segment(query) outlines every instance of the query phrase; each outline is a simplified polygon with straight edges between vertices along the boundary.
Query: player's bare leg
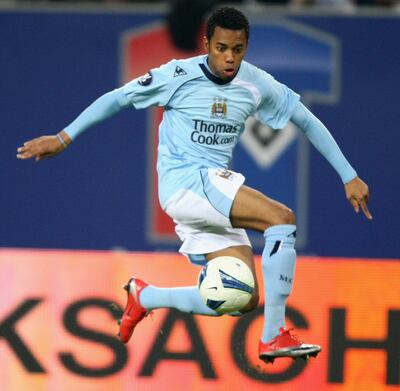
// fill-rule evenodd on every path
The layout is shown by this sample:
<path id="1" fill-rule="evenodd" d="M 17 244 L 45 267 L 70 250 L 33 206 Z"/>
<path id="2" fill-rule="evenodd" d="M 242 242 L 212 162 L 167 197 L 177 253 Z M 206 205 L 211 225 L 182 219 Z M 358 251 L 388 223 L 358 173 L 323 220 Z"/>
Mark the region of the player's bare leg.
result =
<path id="1" fill-rule="evenodd" d="M 233 227 L 240 228 L 246 228 L 258 231 L 263 232 L 268 228 L 275 225 L 286 224 L 295 224 L 295 217 L 293 212 L 286 206 L 266 196 L 260 192 L 247 186 L 242 185 L 240 188 L 234 200 L 231 211 L 230 219 Z"/>
<path id="2" fill-rule="evenodd" d="M 215 258 L 223 256 L 230 256 L 242 260 L 249 267 L 253 274 L 255 283 L 252 297 L 249 302 L 240 312 L 243 313 L 248 312 L 254 309 L 258 306 L 259 296 L 258 289 L 258 285 L 255 268 L 253 254 L 251 247 L 242 245 L 244 246 L 234 246 L 219 250 L 212 253 L 206 254 L 207 262 Z"/>
<path id="3" fill-rule="evenodd" d="M 262 257 L 265 295 L 264 322 L 263 332 L 259 345 L 259 357 L 266 362 L 273 362 L 278 357 L 287 357 L 308 359 L 309 356 L 316 356 L 321 350 L 319 345 L 305 344 L 289 330 L 285 328 L 285 314 L 286 300 L 291 291 L 294 274 L 296 254 L 294 248 L 296 234 L 295 217 L 292 211 L 282 204 L 267 197 L 261 193 L 247 186 L 241 186 L 234 200 L 230 218 L 234 228 L 247 228 L 262 232 L 266 238 L 266 242 Z"/>

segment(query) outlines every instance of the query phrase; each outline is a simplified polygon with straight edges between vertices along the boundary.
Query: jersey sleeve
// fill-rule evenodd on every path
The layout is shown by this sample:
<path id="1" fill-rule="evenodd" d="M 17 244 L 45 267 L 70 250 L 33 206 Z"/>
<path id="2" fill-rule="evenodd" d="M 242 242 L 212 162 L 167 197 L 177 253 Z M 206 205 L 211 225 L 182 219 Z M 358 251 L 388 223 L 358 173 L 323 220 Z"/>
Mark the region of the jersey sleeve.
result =
<path id="1" fill-rule="evenodd" d="M 258 120 L 274 129 L 283 129 L 285 126 L 292 116 L 295 109 L 300 99 L 300 96 L 285 85 L 277 81 L 270 75 L 264 71 L 258 70 L 258 84 L 262 97 L 262 99 L 256 111 L 255 116 Z"/>
<path id="2" fill-rule="evenodd" d="M 126 108 L 130 106 L 130 102 L 126 98 L 121 89 L 116 89 L 101 96 L 84 110 L 74 121 L 64 128 L 64 132 L 73 140 L 80 134 L 94 125 L 116 114 Z"/>
<path id="3" fill-rule="evenodd" d="M 306 136 L 319 152 L 325 157 L 341 178 L 344 184 L 348 183 L 356 177 L 357 173 L 347 160 L 329 131 L 319 119 L 300 102 L 297 105 L 291 120 L 299 129 L 303 131 Z"/>
<path id="4" fill-rule="evenodd" d="M 162 107 L 167 104 L 171 96 L 171 90 L 173 83 L 173 73 L 175 68 L 174 60 L 157 68 L 152 69 L 144 75 L 133 80 L 124 85 L 122 88 L 125 95 L 132 105 L 137 109 L 146 108 L 152 106 L 158 106 Z"/>

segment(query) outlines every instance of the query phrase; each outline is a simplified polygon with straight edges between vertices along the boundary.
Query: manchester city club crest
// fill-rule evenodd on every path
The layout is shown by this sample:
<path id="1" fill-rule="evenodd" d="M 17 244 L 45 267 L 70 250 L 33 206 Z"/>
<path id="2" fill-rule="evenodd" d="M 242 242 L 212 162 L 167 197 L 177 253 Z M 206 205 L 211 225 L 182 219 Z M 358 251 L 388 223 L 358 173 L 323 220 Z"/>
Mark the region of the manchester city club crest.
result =
<path id="1" fill-rule="evenodd" d="M 214 101 L 212 106 L 211 115 L 212 118 L 226 118 L 227 110 L 227 108 L 226 99 L 220 98 L 214 98 Z"/>

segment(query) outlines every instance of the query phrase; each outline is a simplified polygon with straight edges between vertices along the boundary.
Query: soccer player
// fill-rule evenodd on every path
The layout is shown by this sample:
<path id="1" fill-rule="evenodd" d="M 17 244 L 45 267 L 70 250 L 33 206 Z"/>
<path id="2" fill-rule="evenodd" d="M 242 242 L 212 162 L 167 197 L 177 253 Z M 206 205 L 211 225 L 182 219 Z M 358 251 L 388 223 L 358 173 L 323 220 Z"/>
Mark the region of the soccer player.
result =
<path id="1" fill-rule="evenodd" d="M 290 120 L 302 131 L 338 173 L 344 185 L 346 196 L 357 213 L 361 209 L 368 219 L 373 219 L 367 206 L 370 191 L 346 159 L 327 129 L 300 101 L 299 95 L 277 81 L 269 74 L 244 60 L 249 38 L 249 25 L 245 15 L 233 8 L 225 7 L 214 12 L 208 20 L 204 44 L 207 54 L 183 60 L 174 60 L 100 97 L 87 108 L 68 126 L 56 135 L 39 137 L 25 143 L 18 150 L 17 158 L 40 160 L 60 153 L 86 129 L 128 107 L 139 109 L 158 105 L 165 109 L 159 131 L 158 163 L 159 197 L 162 208 L 176 222 L 176 231 L 183 243 L 180 249 L 193 263 L 201 265 L 219 256 L 231 256 L 243 260 L 250 268 L 255 276 L 251 244 L 244 229 L 252 229 L 264 234 L 265 246 L 262 256 L 265 295 L 264 324 L 259 346 L 259 357 L 266 362 L 272 362 L 277 357 L 301 357 L 316 356 L 321 349 L 318 345 L 306 344 L 285 327 L 285 313 L 286 301 L 292 289 L 296 256 L 295 248 L 296 230 L 295 215 L 288 207 L 245 185 L 243 175 L 229 170 L 233 150 L 243 131 L 245 120 L 251 116 L 275 129 L 282 129 Z M 120 340 L 128 343 L 136 325 L 152 310 L 159 308 L 173 308 L 190 313 L 215 316 L 219 313 L 203 304 L 196 286 L 173 288 L 157 288 L 133 276 L 125 287 L 127 291 L 127 304 L 120 323 Z M 253 310 L 258 304 L 258 289 L 256 285 L 252 298 L 241 313 Z"/>

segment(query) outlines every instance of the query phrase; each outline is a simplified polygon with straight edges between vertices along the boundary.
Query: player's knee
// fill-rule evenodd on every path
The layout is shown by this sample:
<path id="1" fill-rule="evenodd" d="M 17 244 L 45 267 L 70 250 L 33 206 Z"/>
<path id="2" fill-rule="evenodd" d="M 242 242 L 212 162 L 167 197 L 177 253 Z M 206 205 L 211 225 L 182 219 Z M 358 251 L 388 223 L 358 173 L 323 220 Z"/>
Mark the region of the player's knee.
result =
<path id="1" fill-rule="evenodd" d="M 272 222 L 271 221 L 271 226 L 276 225 L 283 225 L 290 224 L 295 225 L 296 223 L 296 218 L 294 212 L 289 208 L 285 206 L 282 206 L 277 212 Z"/>

